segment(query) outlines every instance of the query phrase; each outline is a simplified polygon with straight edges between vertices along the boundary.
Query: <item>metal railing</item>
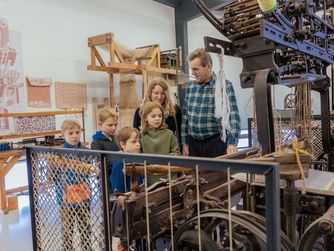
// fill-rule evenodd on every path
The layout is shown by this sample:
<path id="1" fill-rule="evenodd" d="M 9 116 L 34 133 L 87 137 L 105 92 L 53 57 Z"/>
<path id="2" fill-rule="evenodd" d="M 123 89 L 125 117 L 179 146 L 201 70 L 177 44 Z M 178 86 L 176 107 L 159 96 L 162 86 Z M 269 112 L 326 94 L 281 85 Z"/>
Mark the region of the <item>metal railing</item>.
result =
<path id="1" fill-rule="evenodd" d="M 31 210 L 33 243 L 34 250 L 111 250 L 110 220 L 109 211 L 108 177 L 107 163 L 113 161 L 152 164 L 179 166 L 187 168 L 205 170 L 217 170 L 224 171 L 228 169 L 233 173 L 240 173 L 261 174 L 265 176 L 266 210 L 266 250 L 276 251 L 281 250 L 280 235 L 281 231 L 280 224 L 280 214 L 279 167 L 278 163 L 266 162 L 258 162 L 246 160 L 231 160 L 173 156 L 150 155 L 146 154 L 126 154 L 119 152 L 108 152 L 85 150 L 57 149 L 42 147 L 27 147 L 27 160 Z M 68 186 L 73 186 L 72 189 L 67 189 Z"/>

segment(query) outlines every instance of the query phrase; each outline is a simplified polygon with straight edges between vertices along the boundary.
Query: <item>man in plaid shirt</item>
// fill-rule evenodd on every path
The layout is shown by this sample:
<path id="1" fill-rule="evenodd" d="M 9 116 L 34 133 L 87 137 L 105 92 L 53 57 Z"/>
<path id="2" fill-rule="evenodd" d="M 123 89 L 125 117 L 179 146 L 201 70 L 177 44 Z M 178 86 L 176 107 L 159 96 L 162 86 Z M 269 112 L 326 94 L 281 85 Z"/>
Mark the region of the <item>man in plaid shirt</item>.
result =
<path id="1" fill-rule="evenodd" d="M 186 92 L 182 116 L 181 139 L 183 155 L 186 156 L 211 157 L 215 157 L 236 152 L 240 129 L 240 118 L 236 99 L 233 87 L 231 81 L 226 81 L 226 92 L 228 97 L 230 108 L 229 122 L 230 128 L 227 134 L 227 142 L 223 142 L 221 138 L 222 128 L 221 119 L 215 117 L 215 90 L 217 77 L 212 70 L 212 59 L 209 53 L 202 48 L 192 51 L 188 56 L 188 60 L 192 73 L 196 80 L 190 82 Z"/>

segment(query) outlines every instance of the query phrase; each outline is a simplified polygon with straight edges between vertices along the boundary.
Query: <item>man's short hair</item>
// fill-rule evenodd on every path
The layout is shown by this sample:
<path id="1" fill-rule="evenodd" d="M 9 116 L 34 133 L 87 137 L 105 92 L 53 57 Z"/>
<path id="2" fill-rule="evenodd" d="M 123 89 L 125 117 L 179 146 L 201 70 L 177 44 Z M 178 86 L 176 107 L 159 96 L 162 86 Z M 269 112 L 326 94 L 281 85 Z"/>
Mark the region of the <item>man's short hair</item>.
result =
<path id="1" fill-rule="evenodd" d="M 209 52 L 206 52 L 204 48 L 198 48 L 193 51 L 187 56 L 187 60 L 190 62 L 196 58 L 199 58 L 201 62 L 201 65 L 204 67 L 208 65 L 208 63 L 211 63 L 212 66 L 212 60 L 211 56 Z"/>
<path id="2" fill-rule="evenodd" d="M 81 126 L 79 121 L 74 119 L 67 119 L 63 121 L 61 125 L 61 131 L 64 132 L 67 130 L 70 130 L 76 128 L 81 129 Z"/>

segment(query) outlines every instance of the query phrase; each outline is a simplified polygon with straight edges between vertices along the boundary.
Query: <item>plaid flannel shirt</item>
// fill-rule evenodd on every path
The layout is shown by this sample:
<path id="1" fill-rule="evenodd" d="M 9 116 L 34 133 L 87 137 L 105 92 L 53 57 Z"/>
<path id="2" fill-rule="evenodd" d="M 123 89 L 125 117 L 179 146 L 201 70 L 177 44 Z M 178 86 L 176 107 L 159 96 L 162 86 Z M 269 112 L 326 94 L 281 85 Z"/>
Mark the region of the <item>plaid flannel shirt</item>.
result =
<path id="1" fill-rule="evenodd" d="M 221 119 L 217 119 L 215 116 L 215 74 L 213 73 L 211 80 L 204 85 L 200 85 L 195 81 L 191 81 L 186 91 L 186 95 L 183 107 L 181 133 L 181 144 L 188 144 L 188 137 L 190 136 L 198 140 L 204 140 L 217 134 L 220 134 L 222 130 Z M 227 138 L 227 144 L 237 145 L 240 132 L 240 117 L 233 85 L 230 81 L 226 80 L 226 88 L 230 106 L 230 117 L 229 115 L 230 129 Z"/>

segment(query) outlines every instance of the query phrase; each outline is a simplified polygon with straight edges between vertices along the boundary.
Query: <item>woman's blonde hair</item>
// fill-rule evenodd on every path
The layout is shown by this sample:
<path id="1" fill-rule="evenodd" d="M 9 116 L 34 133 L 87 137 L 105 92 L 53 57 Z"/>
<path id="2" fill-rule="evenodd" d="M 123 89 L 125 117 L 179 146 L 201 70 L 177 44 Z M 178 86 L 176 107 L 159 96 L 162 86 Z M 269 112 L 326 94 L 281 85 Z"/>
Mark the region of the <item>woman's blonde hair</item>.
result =
<path id="1" fill-rule="evenodd" d="M 163 104 L 162 105 L 164 112 L 164 114 L 166 117 L 171 116 L 175 116 L 175 105 L 173 99 L 171 98 L 168 84 L 166 80 L 162 78 L 153 78 L 155 79 L 151 80 L 149 84 L 143 100 L 141 106 L 141 110 L 145 103 L 150 101 L 152 102 L 151 98 L 153 89 L 154 89 L 156 85 L 159 85 L 163 90 L 165 94 L 165 100 Z"/>
<path id="2" fill-rule="evenodd" d="M 141 110 L 141 133 L 144 134 L 148 132 L 149 130 L 149 126 L 147 121 L 146 120 L 147 117 L 149 113 L 150 113 L 155 109 L 157 108 L 161 110 L 162 114 L 162 120 L 161 124 L 159 128 L 167 128 L 167 126 L 164 121 L 165 121 L 165 117 L 163 108 L 161 104 L 157 102 L 153 102 L 147 101 L 143 106 Z"/>
<path id="3" fill-rule="evenodd" d="M 118 115 L 115 109 L 110 107 L 106 108 L 105 108 L 100 111 L 98 117 L 98 121 L 101 123 L 105 122 L 109 117 L 112 117 L 118 119 Z"/>
<path id="4" fill-rule="evenodd" d="M 119 147 L 119 148 L 123 150 L 120 144 L 121 142 L 126 143 L 127 140 L 129 140 L 132 134 L 132 133 L 136 133 L 137 137 L 140 137 L 140 133 L 138 129 L 132 127 L 126 126 L 127 127 L 123 127 L 119 132 L 117 136 L 117 143 Z"/>

